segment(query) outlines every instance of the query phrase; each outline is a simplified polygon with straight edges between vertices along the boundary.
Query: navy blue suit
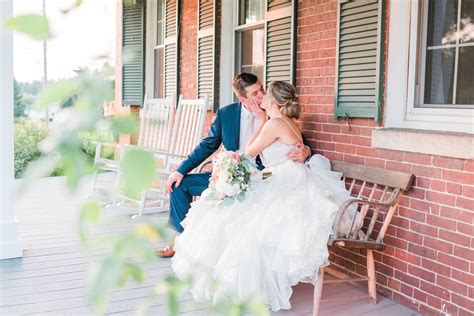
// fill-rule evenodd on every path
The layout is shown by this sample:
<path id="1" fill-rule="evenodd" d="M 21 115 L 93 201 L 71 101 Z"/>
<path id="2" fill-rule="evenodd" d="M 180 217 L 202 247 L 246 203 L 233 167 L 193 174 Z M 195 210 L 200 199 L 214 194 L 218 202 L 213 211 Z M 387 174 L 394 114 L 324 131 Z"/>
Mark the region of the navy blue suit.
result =
<path id="1" fill-rule="evenodd" d="M 188 157 L 177 169 L 184 177 L 181 183 L 178 187 L 173 186 L 173 191 L 170 195 L 170 216 L 169 223 L 178 233 L 184 230 L 180 223 L 185 218 L 190 206 L 193 196 L 200 196 L 203 191 L 209 186 L 210 172 L 200 173 L 188 174 L 209 157 L 223 144 L 226 149 L 232 151 L 237 151 L 239 148 L 241 105 L 240 103 L 233 103 L 218 110 L 207 135 L 193 151 Z M 259 169 L 264 169 L 258 156 L 256 162 Z"/>

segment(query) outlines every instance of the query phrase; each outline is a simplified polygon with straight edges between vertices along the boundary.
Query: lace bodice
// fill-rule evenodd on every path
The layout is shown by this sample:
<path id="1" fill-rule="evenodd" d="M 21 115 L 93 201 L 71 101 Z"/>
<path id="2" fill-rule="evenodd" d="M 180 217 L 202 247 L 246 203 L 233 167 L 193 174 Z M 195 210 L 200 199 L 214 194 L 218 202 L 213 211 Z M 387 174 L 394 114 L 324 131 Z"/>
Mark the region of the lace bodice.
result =
<path id="1" fill-rule="evenodd" d="M 275 141 L 263 150 L 261 156 L 263 163 L 265 167 L 270 167 L 278 165 L 284 163 L 289 160 L 287 154 L 291 151 L 297 148 L 295 147 L 297 146 L 285 144 L 279 141 Z"/>

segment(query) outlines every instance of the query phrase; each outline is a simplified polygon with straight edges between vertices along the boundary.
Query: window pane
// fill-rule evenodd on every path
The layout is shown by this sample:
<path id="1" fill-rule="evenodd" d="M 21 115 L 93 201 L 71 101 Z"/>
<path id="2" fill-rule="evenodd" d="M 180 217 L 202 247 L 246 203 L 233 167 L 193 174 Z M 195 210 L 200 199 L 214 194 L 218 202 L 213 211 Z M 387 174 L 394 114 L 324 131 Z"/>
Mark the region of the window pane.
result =
<path id="1" fill-rule="evenodd" d="M 164 10 L 163 1 L 159 0 L 158 2 L 157 0 L 157 38 L 156 45 L 160 45 L 163 44 L 164 26 Z"/>
<path id="2" fill-rule="evenodd" d="M 264 4 L 263 0 L 240 0 L 239 7 L 239 25 L 255 22 L 264 19 Z"/>
<path id="3" fill-rule="evenodd" d="M 241 32 L 240 57 L 241 55 L 241 72 L 249 72 L 254 74 L 262 81 L 263 77 L 264 49 L 264 32 L 263 28 L 251 30 Z"/>
<path id="4" fill-rule="evenodd" d="M 461 6 L 461 10 L 460 33 L 460 43 L 473 42 L 474 40 L 474 1 L 470 0 L 469 1 L 463 0 Z"/>
<path id="5" fill-rule="evenodd" d="M 458 72 L 457 85 L 456 100 L 456 104 L 474 104 L 474 46 L 470 46 L 468 47 L 460 47 L 459 50 Z"/>
<path id="6" fill-rule="evenodd" d="M 428 17 L 427 46 L 436 46 L 455 43 L 456 39 L 455 38 L 457 27 L 457 18 L 458 0 L 429 0 Z"/>
<path id="7" fill-rule="evenodd" d="M 163 98 L 164 96 L 164 49 L 162 46 L 161 48 L 155 49 L 154 52 L 154 98 Z"/>
<path id="8" fill-rule="evenodd" d="M 455 48 L 451 48 L 447 49 L 440 49 L 428 50 L 426 56 L 425 94 L 424 99 L 424 104 L 452 104 L 453 100 L 453 93 L 455 53 Z"/>

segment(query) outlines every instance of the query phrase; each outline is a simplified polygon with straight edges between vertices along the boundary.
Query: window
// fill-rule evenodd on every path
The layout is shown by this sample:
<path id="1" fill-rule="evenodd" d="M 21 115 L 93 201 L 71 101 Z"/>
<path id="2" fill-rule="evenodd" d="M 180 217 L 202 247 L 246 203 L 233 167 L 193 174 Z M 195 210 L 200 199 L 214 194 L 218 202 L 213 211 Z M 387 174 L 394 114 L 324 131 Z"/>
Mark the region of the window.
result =
<path id="1" fill-rule="evenodd" d="M 158 0 L 156 10 L 156 36 L 154 45 L 153 49 L 154 53 L 154 81 L 153 98 L 164 98 L 164 53 L 165 47 L 164 43 L 165 33 L 165 15 L 164 4 L 162 0 Z"/>
<path id="2" fill-rule="evenodd" d="M 474 24 L 474 2 L 467 0 L 427 0 L 423 1 L 390 1 L 386 95 L 384 127 L 402 128 L 453 132 L 474 133 L 474 88 L 473 84 L 474 48 L 473 28 Z"/>
<path id="3" fill-rule="evenodd" d="M 267 86 L 273 81 L 282 80 L 295 84 L 296 36 L 297 25 L 296 20 L 297 0 L 235 0 L 233 5 L 222 5 L 222 17 L 234 17 L 230 19 L 222 18 L 221 27 L 220 47 L 221 51 L 219 69 L 220 83 L 219 92 L 221 105 L 227 104 L 235 100 L 230 83 L 235 75 L 240 72 L 251 72 L 258 76 L 263 85 Z"/>
<path id="4" fill-rule="evenodd" d="M 236 63 L 236 73 L 243 72 L 249 72 L 255 74 L 263 83 L 264 77 L 263 69 L 264 71 L 264 28 L 265 24 L 264 15 L 264 0 L 240 0 L 238 10 L 239 14 L 238 21 L 239 26 L 235 27 L 236 37 L 236 56 L 238 56 Z"/>
<path id="5" fill-rule="evenodd" d="M 419 101 L 415 106 L 429 108 L 472 108 L 474 104 L 474 90 L 473 86 L 474 78 L 473 72 L 474 66 L 474 2 L 467 0 L 431 0 L 421 8 L 423 16 L 422 29 L 423 31 L 420 68 Z"/>
<path id="6" fill-rule="evenodd" d="M 172 97 L 177 95 L 177 80 L 178 76 L 177 57 L 178 48 L 177 35 L 177 25 L 179 10 L 179 2 L 175 0 L 146 0 L 146 52 L 145 75 L 145 92 L 148 97 L 153 98 L 164 98 Z"/>

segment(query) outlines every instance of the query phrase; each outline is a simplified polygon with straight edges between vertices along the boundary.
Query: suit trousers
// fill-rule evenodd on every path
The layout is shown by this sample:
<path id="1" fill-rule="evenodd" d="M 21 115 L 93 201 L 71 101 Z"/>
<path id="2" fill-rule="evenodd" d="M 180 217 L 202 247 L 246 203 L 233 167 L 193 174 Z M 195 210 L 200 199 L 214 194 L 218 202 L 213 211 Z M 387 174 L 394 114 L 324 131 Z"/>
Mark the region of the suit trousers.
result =
<path id="1" fill-rule="evenodd" d="M 205 173 L 198 173 L 185 175 L 182 181 L 178 187 L 173 184 L 173 190 L 170 194 L 170 213 L 169 222 L 170 226 L 180 233 L 185 229 L 181 225 L 181 221 L 183 221 L 190 208 L 190 205 L 194 196 L 200 196 L 205 189 L 209 187 L 209 181 L 211 173 L 207 172 Z"/>

